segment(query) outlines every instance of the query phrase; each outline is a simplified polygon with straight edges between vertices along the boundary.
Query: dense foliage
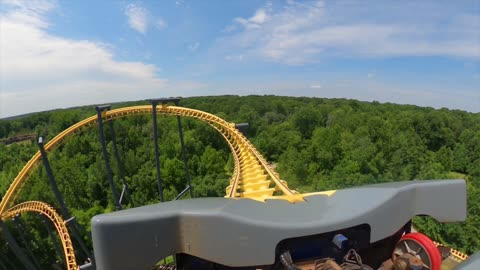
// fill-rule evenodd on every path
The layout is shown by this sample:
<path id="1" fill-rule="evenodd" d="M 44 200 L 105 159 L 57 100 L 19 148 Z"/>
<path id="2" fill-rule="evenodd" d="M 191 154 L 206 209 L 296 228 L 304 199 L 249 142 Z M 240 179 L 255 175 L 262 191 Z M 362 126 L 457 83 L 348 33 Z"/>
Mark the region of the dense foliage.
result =
<path id="1" fill-rule="evenodd" d="M 440 224 L 428 218 L 415 219 L 416 226 L 434 239 L 469 253 L 480 249 L 480 115 L 456 110 L 424 108 L 416 106 L 360 102 L 355 100 L 264 96 L 187 97 L 181 101 L 181 106 L 203 110 L 237 123 L 247 122 L 251 125 L 246 135 L 266 158 L 275 165 L 282 178 L 288 181 L 290 186 L 302 192 L 334 189 L 383 182 L 417 179 L 434 179 L 465 178 L 468 184 L 468 218 L 464 224 Z M 79 221 L 88 229 L 89 220 L 93 215 L 114 210 L 96 126 L 68 138 L 62 145 L 48 154 L 56 178 L 67 204 Z M 116 119 L 114 124 L 120 155 L 135 206 L 159 202 L 155 170 L 151 115 Z M 182 118 L 189 167 L 196 196 L 222 196 L 233 168 L 230 151 L 222 137 L 206 124 L 192 119 Z M 33 132 L 50 139 L 67 127 L 95 113 L 92 107 L 78 108 L 45 112 L 11 120 L 0 120 L 0 139 Z M 161 174 L 165 184 L 165 196 L 169 201 L 186 186 L 176 119 L 162 116 L 158 121 L 159 140 L 161 153 Z M 0 194 L 4 194 L 9 185 L 25 163 L 38 149 L 34 142 L 0 145 Z M 39 166 L 30 177 L 20 196 L 21 200 L 41 200 L 57 206 L 43 167 Z M 53 260 L 43 254 L 55 254 L 45 227 L 37 216 L 26 215 L 22 218 L 34 229 L 29 235 L 35 253 L 41 254 L 41 264 L 45 265 Z M 119 166 L 113 156 L 109 125 L 106 125 L 108 147 L 117 188 L 122 186 L 119 177 Z M 134 103 L 113 105 L 120 108 Z"/>

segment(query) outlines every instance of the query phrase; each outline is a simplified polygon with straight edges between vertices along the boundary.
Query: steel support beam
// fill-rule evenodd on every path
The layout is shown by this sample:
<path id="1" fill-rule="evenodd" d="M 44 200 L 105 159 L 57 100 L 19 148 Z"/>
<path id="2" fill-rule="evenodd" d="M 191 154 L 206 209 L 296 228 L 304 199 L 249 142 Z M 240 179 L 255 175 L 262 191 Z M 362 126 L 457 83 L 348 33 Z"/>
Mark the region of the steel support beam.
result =
<path id="1" fill-rule="evenodd" d="M 42 214 L 39 215 L 45 225 L 46 228 L 49 236 L 50 237 L 53 244 L 58 257 L 63 266 L 66 266 L 65 260 L 61 245 L 59 245 L 58 241 L 54 234 L 53 234 L 51 226 L 50 221 L 47 217 Z"/>
<path id="2" fill-rule="evenodd" d="M 61 215 L 64 220 L 71 219 L 71 216 L 60 191 L 58 187 L 51 167 L 48 158 L 44 145 L 43 138 L 39 136 L 37 143 L 38 144 L 42 159 L 42 161 L 48 177 L 49 183 L 60 206 Z M 74 237 L 80 246 L 86 257 L 93 259 L 92 255 L 88 249 L 78 229 L 83 229 L 79 223 L 74 219 L 73 224 L 67 223 L 72 231 Z M 88 234 L 85 235 L 90 239 L 92 237 Z"/>
<path id="3" fill-rule="evenodd" d="M 181 148 L 182 154 L 181 152 L 183 162 L 187 185 L 185 189 L 176 196 L 175 200 L 180 198 L 189 190 L 191 198 L 194 198 L 193 188 L 191 185 L 191 180 L 188 168 L 188 162 L 184 142 L 183 132 L 181 122 L 181 117 L 177 114 L 177 121 L 180 140 Z M 151 99 L 150 101 L 153 107 L 152 114 L 154 121 L 154 136 L 155 144 L 158 145 L 157 141 L 158 139 L 156 133 L 157 132 L 156 125 L 156 107 L 160 102 L 161 104 L 174 103 L 177 107 L 179 104 L 180 98 L 164 98 L 162 99 Z M 157 149 L 156 150 L 156 156 L 158 156 Z"/>
<path id="4" fill-rule="evenodd" d="M 17 257 L 25 268 L 25 269 L 30 270 L 36 270 L 35 266 L 25 254 L 22 249 L 18 244 L 5 223 L 0 219 L 0 227 L 3 234 L 7 243 L 10 247 L 13 252 Z"/>
<path id="5" fill-rule="evenodd" d="M 237 123 L 239 124 L 235 124 L 235 128 L 239 130 L 240 132 L 246 136 L 247 135 L 246 133 L 249 128 L 249 123 Z"/>
<path id="6" fill-rule="evenodd" d="M 3 270 L 8 270 L 8 269 L 5 264 L 4 264 L 2 259 L 0 259 L 0 268 Z"/>
<path id="7" fill-rule="evenodd" d="M 33 263 L 36 267 L 37 269 L 41 269 L 40 263 L 38 261 L 35 257 L 31 248 L 29 242 L 24 233 L 25 229 L 24 223 L 20 220 L 20 215 L 16 215 L 12 220 L 14 224 L 22 243 L 25 248 L 28 255 L 31 259 Z"/>
<path id="8" fill-rule="evenodd" d="M 182 158 L 184 163 L 185 176 L 186 176 L 187 183 L 187 187 L 189 190 L 189 191 L 191 198 L 194 198 L 193 189 L 193 187 L 191 185 L 191 181 L 189 172 L 188 168 L 188 164 L 185 147 L 184 142 L 183 132 L 182 130 L 181 119 L 179 115 L 177 115 L 178 128 L 179 132 L 180 141 L 182 154 Z M 178 103 L 175 104 L 178 105 Z"/>
<path id="9" fill-rule="evenodd" d="M 156 168 L 157 182 L 160 200 L 162 202 L 164 201 L 162 180 L 160 172 L 159 148 L 158 144 L 158 140 L 157 119 L 157 113 L 156 108 L 158 104 L 158 100 L 150 100 L 152 107 L 153 129 L 153 135 L 155 154 L 155 160 Z"/>
<path id="10" fill-rule="evenodd" d="M 69 218 L 69 212 L 62 195 L 56 183 L 56 181 L 54 177 L 53 171 L 50 165 L 47 154 L 44 147 L 43 137 L 39 137 L 37 143 L 41 154 L 43 165 L 47 174 L 48 179 L 51 187 L 58 202 L 60 206 L 60 210 L 63 217 L 64 218 Z"/>
<path id="11" fill-rule="evenodd" d="M 111 188 L 114 201 L 114 205 L 115 205 L 117 210 L 121 210 L 122 208 L 120 203 L 119 202 L 119 198 L 113 178 L 112 172 L 109 161 L 108 156 L 104 132 L 102 112 L 105 110 L 111 109 L 109 105 L 104 105 L 102 106 L 98 106 L 96 107 L 97 113 L 97 119 L 99 131 L 99 137 L 102 148 L 102 152 L 108 179 Z"/>
<path id="12" fill-rule="evenodd" d="M 0 261 L 0 268 L 3 270 L 9 270 L 9 269 L 3 262 L 3 258 L 1 258 Z"/>
<path id="13" fill-rule="evenodd" d="M 119 176 L 124 186 L 122 193 L 125 191 L 125 195 L 133 208 L 135 206 L 133 201 L 131 195 L 128 184 L 125 179 L 125 174 L 123 164 L 121 161 L 120 156 L 118 150 L 115 131 L 114 128 L 113 121 L 109 121 L 109 124 L 111 132 L 113 146 L 114 154 L 117 163 Z M 123 197 L 122 195 L 120 198 L 119 204 L 121 204 L 121 200 Z"/>
<path id="14" fill-rule="evenodd" d="M 5 270 L 15 270 L 19 269 L 17 265 L 15 265 L 15 263 L 11 261 L 11 257 L 7 254 L 0 253 L 0 260 L 2 261 L 5 268 Z"/>

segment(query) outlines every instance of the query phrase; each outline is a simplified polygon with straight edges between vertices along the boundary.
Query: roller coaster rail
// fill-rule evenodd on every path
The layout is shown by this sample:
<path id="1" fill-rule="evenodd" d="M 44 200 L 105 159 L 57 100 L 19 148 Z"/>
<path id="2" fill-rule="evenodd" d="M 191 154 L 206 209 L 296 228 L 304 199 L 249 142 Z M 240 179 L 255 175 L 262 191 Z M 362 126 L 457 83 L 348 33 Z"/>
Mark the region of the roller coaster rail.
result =
<path id="1" fill-rule="evenodd" d="M 234 160 L 234 167 L 232 176 L 226 189 L 225 198 L 248 198 L 262 202 L 269 199 L 282 199 L 294 204 L 304 202 L 306 197 L 319 194 L 332 195 L 336 191 L 328 191 L 302 194 L 289 188 L 287 182 L 281 179 L 278 174 L 246 137 L 236 128 L 235 124 L 209 113 L 198 110 L 176 106 L 170 106 L 166 103 L 127 107 L 110 110 L 98 110 L 98 114 L 89 117 L 71 126 L 60 133 L 43 146 L 46 153 L 51 151 L 69 137 L 97 124 L 101 128 L 102 121 L 111 121 L 122 117 L 153 114 L 157 114 L 173 116 L 193 118 L 205 122 L 216 130 L 226 141 L 232 153 Z M 19 214 L 27 212 L 36 212 L 44 215 L 53 223 L 59 235 L 63 249 L 67 270 L 80 269 L 76 262 L 74 248 L 65 222 L 52 206 L 40 201 L 30 201 L 17 203 L 19 193 L 28 182 L 30 173 L 37 167 L 42 156 L 41 151 L 37 151 L 21 170 L 11 184 L 0 202 L 0 217 L 2 221 L 6 221 Z M 451 255 L 460 260 L 466 260 L 468 256 L 451 248 Z M 159 189 L 161 202 L 163 200 L 163 194 L 161 186 L 161 179 L 159 178 Z M 191 186 L 188 180 L 188 185 L 181 195 Z M 185 154 L 182 153 L 186 165 Z M 116 199 L 119 205 L 121 200 Z M 183 137 L 181 139 L 183 147 Z M 181 131 L 180 119 L 179 126 Z"/>

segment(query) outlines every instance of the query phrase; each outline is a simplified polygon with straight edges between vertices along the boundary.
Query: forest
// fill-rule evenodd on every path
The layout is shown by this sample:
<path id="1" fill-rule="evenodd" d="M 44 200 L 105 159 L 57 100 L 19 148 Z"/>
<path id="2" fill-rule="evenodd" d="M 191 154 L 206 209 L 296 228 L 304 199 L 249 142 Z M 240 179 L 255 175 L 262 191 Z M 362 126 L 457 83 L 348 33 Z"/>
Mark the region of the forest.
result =
<path id="1" fill-rule="evenodd" d="M 466 222 L 453 224 L 441 224 L 428 217 L 415 218 L 414 223 L 417 229 L 435 240 L 470 254 L 480 249 L 480 114 L 454 110 L 342 99 L 266 96 L 213 96 L 182 98 L 179 106 L 203 110 L 235 123 L 250 123 L 245 134 L 269 162 L 275 166 L 282 179 L 288 181 L 289 186 L 301 192 L 337 189 L 376 183 L 419 179 L 466 179 L 468 192 L 468 214 Z M 98 128 L 94 126 L 69 137 L 58 147 L 47 154 L 57 182 L 68 207 L 79 222 L 88 230 L 91 216 L 115 210 L 102 156 Z M 152 116 L 146 115 L 116 119 L 113 123 L 122 165 L 114 159 L 110 125 L 104 126 L 115 183 L 120 187 L 119 171 L 123 167 L 133 202 L 125 202 L 123 208 L 159 203 L 152 132 Z M 228 146 L 217 132 L 206 124 L 194 119 L 182 118 L 182 122 L 189 172 L 196 197 L 223 196 L 233 169 L 233 159 Z M 33 133 L 48 140 L 73 124 L 96 113 L 94 105 L 82 107 L 49 111 L 0 121 L 0 140 Z M 164 183 L 166 200 L 172 200 L 186 185 L 176 117 L 157 116 L 160 154 L 161 174 Z M 24 165 L 39 148 L 34 140 L 0 145 L 0 196 L 4 195 L 11 182 Z M 52 242 L 41 219 L 35 215 L 25 215 L 21 218 L 28 227 L 16 228 L 8 222 L 12 232 L 23 230 L 39 264 L 47 268 L 56 259 Z M 16 201 L 41 200 L 59 208 L 40 162 Z M 111 104 L 113 108 L 149 103 L 145 101 Z M 10 254 L 1 237 L 0 253 Z"/>

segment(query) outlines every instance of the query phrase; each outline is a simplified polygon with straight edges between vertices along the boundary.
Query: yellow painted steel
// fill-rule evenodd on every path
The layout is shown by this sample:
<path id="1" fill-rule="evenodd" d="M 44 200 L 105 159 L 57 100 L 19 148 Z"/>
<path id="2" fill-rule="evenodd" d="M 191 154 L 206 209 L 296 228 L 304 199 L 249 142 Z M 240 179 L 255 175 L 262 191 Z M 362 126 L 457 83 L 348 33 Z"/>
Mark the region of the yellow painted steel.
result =
<path id="1" fill-rule="evenodd" d="M 450 253 L 452 257 L 459 261 L 463 261 L 467 260 L 469 256 L 460 251 L 457 250 L 449 247 Z M 438 242 L 434 241 L 434 243 L 437 247 L 444 246 L 444 245 Z"/>
<path id="2" fill-rule="evenodd" d="M 163 105 L 157 107 L 157 113 L 165 115 L 178 115 L 197 119 L 207 123 L 219 132 L 226 140 L 232 152 L 234 159 L 234 170 L 229 185 L 226 189 L 226 198 L 248 198 L 261 201 L 280 195 L 276 198 L 296 202 L 303 201 L 303 196 L 297 192 L 289 189 L 286 182 L 280 179 L 278 175 L 243 134 L 236 129 L 234 123 L 230 123 L 214 115 L 202 111 L 180 107 Z M 77 269 L 74 251 L 65 223 L 52 207 L 45 203 L 37 201 L 23 202 L 8 209 L 15 201 L 22 188 L 27 182 L 29 173 L 36 168 L 41 155 L 38 151 L 27 163 L 11 184 L 0 204 L 0 216 L 3 221 L 23 212 L 38 212 L 47 216 L 54 224 L 60 236 L 67 264 L 68 269 Z M 94 115 L 75 124 L 60 133 L 45 145 L 45 150 L 49 151 L 64 140 L 68 135 L 75 134 L 84 128 L 94 126 L 98 117 Z M 102 117 L 106 121 L 127 116 L 148 114 L 152 112 L 152 106 L 134 106 L 102 112 Z"/>
<path id="3" fill-rule="evenodd" d="M 248 198 L 260 201 L 271 199 L 280 199 L 292 202 L 303 202 L 305 197 L 319 194 L 329 196 L 335 193 L 335 190 L 302 194 L 288 188 L 287 182 L 280 179 L 280 177 L 245 136 L 235 128 L 235 124 L 226 121 L 212 114 L 197 110 L 182 107 L 161 105 L 156 108 L 158 114 L 191 117 L 206 122 L 222 135 L 231 149 L 234 160 L 234 169 L 229 185 L 226 189 L 226 198 Z M 45 203 L 37 201 L 32 201 L 20 203 L 8 209 L 15 201 L 20 191 L 28 179 L 28 175 L 37 165 L 41 155 L 38 151 L 27 163 L 11 184 L 0 204 L 0 219 L 6 220 L 20 213 L 27 212 L 36 212 L 44 214 L 53 222 L 61 240 L 67 264 L 69 270 L 78 269 L 75 259 L 74 249 L 64 221 L 57 213 L 54 208 Z M 75 124 L 60 133 L 45 145 L 45 150 L 49 151 L 64 140 L 68 135 L 75 134 L 84 128 L 94 126 L 98 117 L 94 115 Z M 134 106 L 102 112 L 102 117 L 106 121 L 127 116 L 148 114 L 152 112 L 152 106 Z M 467 256 L 456 251 L 451 253 L 462 260 Z"/>
<path id="4" fill-rule="evenodd" d="M 227 141 L 232 151 L 235 161 L 235 168 L 229 185 L 226 190 L 226 197 L 231 198 L 240 197 L 263 201 L 267 198 L 277 195 L 282 195 L 283 198 L 291 202 L 296 202 L 303 201 L 302 197 L 297 195 L 298 193 L 288 188 L 287 183 L 279 178 L 278 174 L 273 169 L 243 134 L 236 129 L 234 123 L 230 123 L 212 114 L 197 110 L 174 106 L 168 106 L 164 105 L 157 107 L 157 113 L 167 115 L 177 115 L 195 118 L 200 120 L 206 122 L 220 132 Z M 41 157 L 38 151 L 27 163 L 14 180 L 0 203 L 0 215 L 4 212 L 6 208 L 14 203 L 19 192 L 28 179 L 28 175 L 34 168 Z M 52 149 L 69 135 L 79 132 L 82 128 L 89 127 L 97 123 L 97 116 L 92 116 L 73 125 L 60 133 L 45 145 L 46 152 Z M 137 106 L 122 108 L 104 112 L 103 117 L 106 121 L 131 115 L 138 115 L 147 114 L 152 112 L 152 106 Z"/>
<path id="5" fill-rule="evenodd" d="M 37 201 L 27 201 L 19 204 L 11 208 L 4 212 L 1 216 L 2 220 L 6 220 L 16 216 L 18 214 L 26 212 L 33 212 L 40 213 L 44 215 L 51 220 L 55 227 L 59 235 L 62 244 L 65 257 L 65 260 L 68 270 L 75 270 L 79 269 L 76 262 L 74 250 L 66 225 L 60 215 L 56 212 L 54 208 L 47 204 L 43 202 Z"/>

